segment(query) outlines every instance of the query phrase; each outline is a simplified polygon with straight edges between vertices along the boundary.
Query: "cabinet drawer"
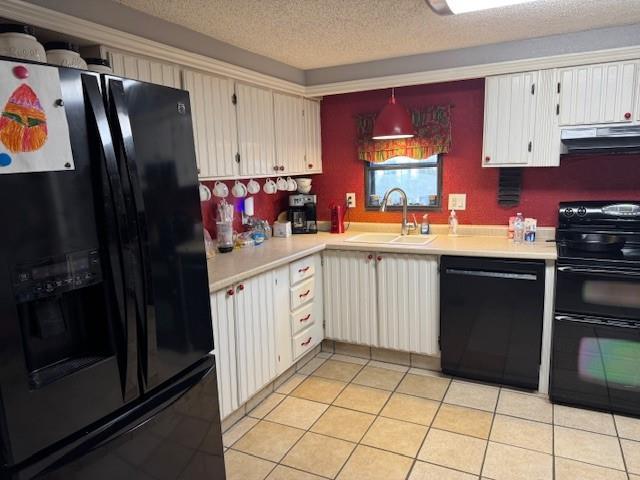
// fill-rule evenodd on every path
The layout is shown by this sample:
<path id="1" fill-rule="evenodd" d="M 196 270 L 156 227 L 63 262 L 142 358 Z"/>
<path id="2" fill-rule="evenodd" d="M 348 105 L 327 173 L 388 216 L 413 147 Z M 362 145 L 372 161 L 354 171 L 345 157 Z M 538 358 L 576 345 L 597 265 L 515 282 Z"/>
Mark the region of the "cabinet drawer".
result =
<path id="1" fill-rule="evenodd" d="M 315 267 L 314 256 L 309 256 L 304 258 L 290 264 L 290 282 L 292 286 L 296 284 L 305 279 L 309 278 L 313 276 L 315 272 Z"/>
<path id="2" fill-rule="evenodd" d="M 294 359 L 299 357 L 316 346 L 320 340 L 316 328 L 307 328 L 293 337 L 293 353 Z"/>
<path id="3" fill-rule="evenodd" d="M 310 326 L 315 323 L 314 306 L 314 302 L 309 302 L 300 308 L 290 313 L 292 332 L 294 335 L 306 328 Z"/>
<path id="4" fill-rule="evenodd" d="M 303 282 L 296 286 L 291 288 L 290 307 L 292 311 L 313 299 L 315 295 L 315 282 L 313 276 L 312 278 Z"/>

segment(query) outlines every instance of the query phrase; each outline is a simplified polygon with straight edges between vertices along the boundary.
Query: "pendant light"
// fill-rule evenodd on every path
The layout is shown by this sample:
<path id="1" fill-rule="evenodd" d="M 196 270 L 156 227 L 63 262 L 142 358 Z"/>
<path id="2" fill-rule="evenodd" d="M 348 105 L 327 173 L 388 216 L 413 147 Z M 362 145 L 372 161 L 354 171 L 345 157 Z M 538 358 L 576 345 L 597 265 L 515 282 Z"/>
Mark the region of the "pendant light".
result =
<path id="1" fill-rule="evenodd" d="M 392 89 L 392 94 L 390 99 L 377 116 L 374 125 L 372 138 L 375 140 L 385 140 L 409 138 L 414 137 L 416 133 L 409 114 L 407 110 L 402 106 L 396 103 L 394 89 Z"/>

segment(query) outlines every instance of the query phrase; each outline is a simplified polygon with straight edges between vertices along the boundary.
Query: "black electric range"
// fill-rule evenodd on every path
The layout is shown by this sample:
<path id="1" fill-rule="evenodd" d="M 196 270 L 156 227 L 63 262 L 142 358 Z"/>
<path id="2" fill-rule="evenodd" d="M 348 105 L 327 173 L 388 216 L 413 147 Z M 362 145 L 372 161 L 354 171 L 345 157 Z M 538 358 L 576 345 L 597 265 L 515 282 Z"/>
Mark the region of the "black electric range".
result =
<path id="1" fill-rule="evenodd" d="M 632 201 L 585 202 L 562 202 L 559 207 L 556 237 L 558 252 L 550 395 L 553 401 L 636 415 L 640 415 L 640 202 Z"/>

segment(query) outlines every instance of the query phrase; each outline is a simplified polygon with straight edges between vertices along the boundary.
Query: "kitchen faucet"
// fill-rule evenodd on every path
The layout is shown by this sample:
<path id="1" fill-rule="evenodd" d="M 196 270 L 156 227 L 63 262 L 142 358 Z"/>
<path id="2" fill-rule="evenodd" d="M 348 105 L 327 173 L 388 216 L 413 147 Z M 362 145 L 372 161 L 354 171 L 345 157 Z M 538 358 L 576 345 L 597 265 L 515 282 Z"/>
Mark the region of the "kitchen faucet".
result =
<path id="1" fill-rule="evenodd" d="M 415 221 L 409 222 L 407 219 L 408 199 L 405 191 L 398 187 L 396 187 L 391 189 L 386 192 L 382 201 L 380 209 L 381 212 L 385 212 L 387 207 L 388 200 L 390 196 L 393 192 L 397 192 L 401 195 L 403 202 L 401 233 L 401 235 L 408 235 L 410 231 L 416 230 L 417 226 Z"/>

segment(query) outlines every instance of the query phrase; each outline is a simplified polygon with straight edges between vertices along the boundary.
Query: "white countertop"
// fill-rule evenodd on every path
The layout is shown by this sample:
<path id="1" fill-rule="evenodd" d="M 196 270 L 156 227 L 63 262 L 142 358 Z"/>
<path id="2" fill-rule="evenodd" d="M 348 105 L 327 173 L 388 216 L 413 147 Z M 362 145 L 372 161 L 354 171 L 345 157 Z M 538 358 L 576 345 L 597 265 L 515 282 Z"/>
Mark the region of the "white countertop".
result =
<path id="1" fill-rule="evenodd" d="M 362 233 L 361 230 L 343 234 L 331 234 L 322 232 L 315 235 L 296 235 L 286 238 L 272 238 L 257 246 L 238 249 L 226 254 L 218 254 L 208 260 L 210 292 L 217 291 L 253 276 L 289 263 L 305 256 L 327 249 L 439 255 L 450 255 L 549 260 L 557 260 L 556 243 L 541 241 L 530 243 L 517 244 L 503 236 L 463 235 L 457 236 L 439 235 L 431 242 L 425 245 L 406 245 L 345 242 L 345 240 Z"/>

